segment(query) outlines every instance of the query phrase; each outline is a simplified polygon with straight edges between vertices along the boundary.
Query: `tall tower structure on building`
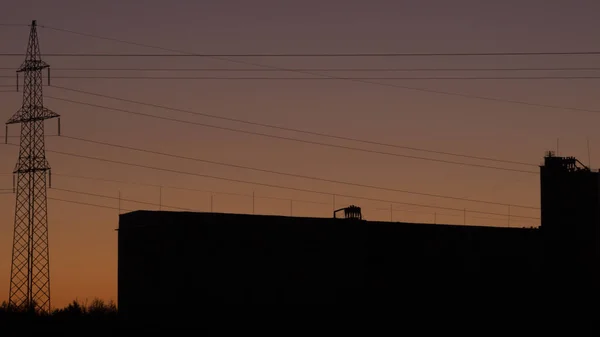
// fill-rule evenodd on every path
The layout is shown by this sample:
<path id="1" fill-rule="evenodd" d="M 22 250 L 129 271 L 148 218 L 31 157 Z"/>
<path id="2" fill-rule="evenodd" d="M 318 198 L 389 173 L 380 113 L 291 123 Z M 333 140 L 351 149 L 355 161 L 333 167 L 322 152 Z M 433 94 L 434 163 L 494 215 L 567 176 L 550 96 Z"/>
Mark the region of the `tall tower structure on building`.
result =
<path id="1" fill-rule="evenodd" d="M 573 157 L 560 157 L 549 151 L 540 170 L 541 204 L 541 229 L 544 237 L 546 261 L 554 275 L 561 278 L 567 276 L 579 280 L 590 280 L 592 275 L 597 275 L 599 258 L 598 252 L 600 240 L 600 173 L 587 167 Z"/>
<path id="2" fill-rule="evenodd" d="M 17 71 L 17 81 L 19 73 L 23 73 L 24 82 L 22 107 L 6 122 L 8 128 L 8 124 L 21 124 L 19 157 L 13 173 L 16 179 L 16 200 L 10 281 L 9 304 L 17 307 L 44 312 L 50 312 L 50 282 L 47 201 L 47 178 L 49 178 L 50 167 L 45 155 L 44 120 L 59 117 L 59 115 L 44 107 L 42 89 L 42 71 L 49 68 L 48 64 L 42 61 L 38 39 L 36 21 L 32 21 L 25 60 Z"/>

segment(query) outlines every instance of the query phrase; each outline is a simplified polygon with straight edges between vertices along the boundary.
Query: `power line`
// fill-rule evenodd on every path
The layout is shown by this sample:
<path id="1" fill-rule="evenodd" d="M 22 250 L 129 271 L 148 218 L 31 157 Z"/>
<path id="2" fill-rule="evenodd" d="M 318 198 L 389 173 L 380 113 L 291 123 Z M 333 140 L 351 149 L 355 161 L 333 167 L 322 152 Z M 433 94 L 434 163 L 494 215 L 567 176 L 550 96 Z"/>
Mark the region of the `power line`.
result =
<path id="1" fill-rule="evenodd" d="M 184 208 L 153 203 L 130 199 L 116 197 L 99 194 L 77 191 L 66 189 L 56 188 L 54 187 L 50 190 L 55 190 L 64 192 L 91 196 L 119 200 L 127 202 L 139 203 L 140 204 L 155 206 L 161 206 L 161 207 L 192 212 L 192 209 Z"/>
<path id="2" fill-rule="evenodd" d="M 76 80 L 93 79 L 116 80 L 217 80 L 221 81 L 228 80 L 242 81 L 245 80 L 266 81 L 270 80 L 281 81 L 286 81 L 290 80 L 299 81 L 321 81 L 344 80 L 595 80 L 600 79 L 600 76 L 536 76 L 506 77 L 336 77 L 334 78 L 324 77 L 234 77 L 200 76 L 144 76 L 52 76 L 53 79 L 67 79 Z M 0 78 L 15 78 L 12 76 L 0 76 Z"/>
<path id="3" fill-rule="evenodd" d="M 370 150 L 320 142 L 305 140 L 289 137 L 280 136 L 244 130 L 226 127 L 217 126 L 198 122 L 188 121 L 167 117 L 159 116 L 122 109 L 109 107 L 88 103 L 66 99 L 45 95 L 46 98 L 95 107 L 114 111 L 121 112 L 175 122 L 206 127 L 211 128 L 235 132 L 249 134 L 278 139 L 329 147 L 338 148 L 368 153 L 407 158 L 457 165 L 508 171 L 531 174 L 537 174 L 539 172 L 516 169 L 460 162 L 407 155 L 380 151 Z"/>
<path id="4" fill-rule="evenodd" d="M 205 57 L 209 58 L 216 57 L 234 57 L 257 58 L 265 57 L 272 58 L 282 57 L 289 58 L 312 57 L 310 58 L 323 57 L 332 58 L 337 57 L 341 58 L 348 57 L 366 58 L 367 57 L 463 57 L 467 56 L 472 57 L 504 56 L 589 56 L 600 55 L 600 51 L 568 51 L 564 52 L 499 52 L 451 53 L 237 53 L 233 54 L 229 53 L 174 54 L 126 53 L 45 53 L 43 57 L 110 57 L 112 58 L 119 57 Z M 0 53 L 0 56 L 11 57 L 24 55 L 21 53 Z M 54 29 L 47 26 L 41 26 L 39 27 Z M 85 36 L 91 36 L 89 33 Z M 124 42 L 120 39 L 119 42 Z"/>
<path id="5" fill-rule="evenodd" d="M 112 210 L 124 211 L 128 212 L 132 212 L 135 210 L 131 210 L 121 207 L 114 207 L 96 204 L 76 201 L 68 200 L 57 198 L 48 197 L 48 200 L 58 201 L 68 203 L 87 206 L 100 208 Z"/>
<path id="6" fill-rule="evenodd" d="M 186 191 L 208 193 L 218 195 L 224 195 L 237 196 L 251 198 L 251 194 L 236 193 L 210 190 L 188 188 L 169 185 L 165 185 L 151 184 L 127 181 L 85 176 L 53 173 L 53 176 L 56 176 L 69 178 L 89 180 L 122 184 L 136 185 L 150 187 Z M 260 199 L 265 199 L 287 201 L 291 201 L 310 204 L 330 205 L 330 203 L 319 202 L 301 199 L 277 197 L 255 195 L 255 198 Z"/>
<path id="7" fill-rule="evenodd" d="M 442 213 L 434 212 L 430 212 L 411 210 L 404 210 L 394 209 L 392 208 L 393 213 L 394 212 L 404 212 L 418 214 L 423 214 L 432 215 L 436 214 L 441 216 L 458 217 L 462 217 L 462 215 L 458 214 Z M 373 210 L 381 211 L 385 211 L 389 212 L 390 208 L 376 208 Z"/>
<path id="8" fill-rule="evenodd" d="M 76 201 L 68 200 L 57 198 L 48 197 L 48 200 L 51 200 L 63 202 L 75 204 L 88 206 L 101 208 L 114 210 L 118 210 L 131 212 L 133 210 L 129 210 L 127 209 L 114 207 L 101 205 Z"/>
<path id="9" fill-rule="evenodd" d="M 123 211 L 130 212 L 134 211 L 121 207 L 114 207 L 90 203 L 68 200 L 58 198 L 54 198 L 48 197 L 49 200 L 57 201 L 81 205 L 94 207 L 106 209 Z M 441 216 L 458 217 L 462 215 L 444 213 L 430 212 L 398 210 L 393 211 L 400 212 L 405 212 L 419 214 L 426 214 L 431 215 L 436 214 Z M 89 193 L 79 191 L 67 190 L 60 190 L 62 191 L 76 194 L 87 195 L 110 199 L 120 199 L 117 197 L 109 196 L 105 195 Z M 477 218 L 487 220 L 500 220 L 502 219 L 487 217 L 474 217 Z M 149 204 L 155 206 L 159 204 L 146 203 L 135 200 L 129 200 L 131 202 L 145 204 Z M 388 211 L 390 209 L 373 209 L 376 210 L 384 210 Z M 129 201 L 121 198 L 120 201 Z M 55 187 L 53 190 L 57 190 Z M 162 205 L 168 208 L 170 207 Z"/>
<path id="10" fill-rule="evenodd" d="M 0 23 L 0 26 L 11 27 L 27 27 L 30 25 L 26 24 L 9 23 Z M 23 55 L 22 53 L 21 55 Z"/>
<path id="11" fill-rule="evenodd" d="M 217 56 L 211 56 L 211 58 L 232 63 L 248 65 L 268 69 L 273 69 L 311 75 L 321 77 L 326 77 L 366 84 L 403 89 L 412 91 L 430 93 L 441 95 L 488 101 L 547 108 L 563 110 L 580 111 L 589 112 L 589 110 L 577 108 L 573 108 L 535 103 L 492 97 L 467 94 L 438 90 L 400 85 L 392 83 L 385 83 L 354 79 L 346 79 L 311 71 L 301 71 L 289 68 L 267 65 L 259 63 L 240 60 L 236 60 Z M 103 40 L 116 42 L 175 53 L 186 55 L 202 55 L 169 48 L 140 43 L 102 36 L 70 30 L 46 26 L 41 27 L 52 30 Z"/>
<path id="12" fill-rule="evenodd" d="M 154 206 L 161 206 L 167 208 L 185 211 L 195 212 L 196 211 L 191 209 L 183 208 L 161 204 L 146 202 L 130 199 L 121 198 L 112 196 L 104 195 L 72 190 L 56 188 L 52 188 L 52 190 L 57 190 L 69 193 L 74 193 L 76 194 L 92 196 L 106 198 L 110 199 L 136 203 Z M 283 199 L 287 201 L 290 201 L 290 199 Z M 260 198 L 259 196 L 255 196 L 256 198 Z M 264 199 L 266 197 L 261 197 Z M 292 199 L 294 201 L 298 201 L 293 199 Z M 325 204 L 324 202 L 320 204 Z M 252 195 L 249 196 L 252 197 Z"/>
<path id="13" fill-rule="evenodd" d="M 229 178 L 196 173 L 164 168 L 155 167 L 147 165 L 131 163 L 103 158 L 89 156 L 65 152 L 53 150 L 46 150 L 46 152 L 60 154 L 68 156 L 116 164 L 134 167 L 160 171 L 172 173 L 199 177 L 226 181 L 231 182 L 247 184 L 272 188 L 292 190 L 300 192 L 319 194 L 328 196 L 335 195 L 341 197 L 364 200 L 389 203 L 423 207 L 438 209 L 443 209 L 457 211 L 463 211 L 466 209 L 458 209 L 446 207 L 426 205 L 422 204 L 401 202 L 390 200 L 367 197 L 362 197 L 322 191 L 272 184 L 248 181 L 239 179 Z M 472 210 L 467 210 L 471 213 L 498 215 L 502 216 L 503 214 Z M 512 217 L 538 219 L 540 218 L 516 215 L 512 215 Z M 6 145 L 17 146 L 17 144 L 9 143 Z"/>
<path id="14" fill-rule="evenodd" d="M 404 210 L 396 209 L 392 208 L 392 212 L 409 213 L 422 214 L 442 216 L 453 217 L 461 217 L 464 215 L 460 214 L 455 214 L 435 212 L 430 212 L 410 210 Z M 475 218 L 487 220 L 504 221 L 508 215 L 509 214 L 506 214 L 499 218 L 485 217 L 473 217 Z M 385 211 L 389 212 L 390 208 L 377 208 L 374 210 L 381 211 Z M 526 219 L 524 219 L 520 221 L 529 221 Z M 503 227 L 507 227 L 505 224 Z"/>
<path id="15" fill-rule="evenodd" d="M 334 72 L 458 72 L 495 72 L 506 71 L 510 72 L 535 71 L 600 71 L 600 68 L 596 67 L 580 68 L 569 67 L 565 68 L 294 68 L 295 71 L 311 71 Z M 172 72 L 183 71 L 188 72 L 192 71 L 205 72 L 281 72 L 286 70 L 272 69 L 227 68 L 51 68 L 55 71 L 141 71 L 164 72 Z M 14 71 L 16 68 L 0 68 L 0 70 L 7 70 Z"/>
<path id="16" fill-rule="evenodd" d="M 318 132 L 285 127 L 234 118 L 220 116 L 211 114 L 176 108 L 166 106 L 127 99 L 76 89 L 59 86 L 53 86 L 52 87 L 64 90 L 88 95 L 97 97 L 106 98 L 118 101 L 156 108 L 185 113 L 193 115 L 223 120 L 274 129 L 300 133 L 316 136 L 361 143 L 402 149 L 430 153 L 446 155 L 474 159 L 534 167 L 539 165 L 529 163 L 486 157 L 463 154 L 413 147 L 399 145 L 368 140 L 351 137 L 346 137 Z M 80 104 L 87 104 L 82 102 L 77 102 Z M 107 107 L 103 108 L 112 109 Z M 52 98 L 51 96 L 46 96 Z"/>
<path id="17" fill-rule="evenodd" d="M 246 166 L 196 158 L 150 150 L 105 142 L 92 140 L 78 137 L 66 136 L 61 137 L 69 139 L 123 149 L 152 154 L 174 158 L 206 163 L 223 166 L 243 169 L 266 173 L 324 182 L 339 184 L 357 187 L 367 188 L 392 192 L 403 193 L 424 196 L 448 199 L 479 203 L 507 206 L 511 206 L 530 209 L 540 209 L 535 207 L 522 205 L 515 205 L 504 203 L 480 200 L 457 197 L 444 195 L 396 189 L 364 184 L 350 182 L 297 174 L 283 172 Z"/>

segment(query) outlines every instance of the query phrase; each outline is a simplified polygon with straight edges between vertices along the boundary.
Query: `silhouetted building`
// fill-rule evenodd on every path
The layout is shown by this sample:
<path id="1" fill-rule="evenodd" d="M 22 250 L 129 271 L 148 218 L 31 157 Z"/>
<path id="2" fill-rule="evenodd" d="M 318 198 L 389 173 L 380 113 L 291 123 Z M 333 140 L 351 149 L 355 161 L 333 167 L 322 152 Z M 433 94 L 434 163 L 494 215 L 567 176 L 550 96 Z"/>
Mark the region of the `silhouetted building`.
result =
<path id="1" fill-rule="evenodd" d="M 597 266 L 598 220 L 598 173 L 573 169 L 570 158 L 560 158 L 549 155 L 541 169 L 542 195 L 542 228 L 513 228 L 380 222 L 362 220 L 359 207 L 345 209 L 345 218 L 317 218 L 211 213 L 151 211 L 137 211 L 121 215 L 119 228 L 118 303 L 121 314 L 135 316 L 148 314 L 147 309 L 159 305 L 166 308 L 195 308 L 218 303 L 400 303 L 403 297 L 448 292 L 482 297 L 499 290 L 529 291 L 541 287 L 548 287 L 565 277 L 562 261 L 578 261 L 577 266 Z M 548 280 L 548 269 L 554 279 Z"/>
<path id="2" fill-rule="evenodd" d="M 587 273 L 589 278 L 597 271 L 600 218 L 600 174 L 591 170 L 573 157 L 556 157 L 553 152 L 548 152 L 540 172 L 541 210 L 541 229 L 544 235 L 545 250 L 547 263 L 550 272 L 555 271 L 558 275 L 568 273 L 574 278 L 574 273 Z"/>

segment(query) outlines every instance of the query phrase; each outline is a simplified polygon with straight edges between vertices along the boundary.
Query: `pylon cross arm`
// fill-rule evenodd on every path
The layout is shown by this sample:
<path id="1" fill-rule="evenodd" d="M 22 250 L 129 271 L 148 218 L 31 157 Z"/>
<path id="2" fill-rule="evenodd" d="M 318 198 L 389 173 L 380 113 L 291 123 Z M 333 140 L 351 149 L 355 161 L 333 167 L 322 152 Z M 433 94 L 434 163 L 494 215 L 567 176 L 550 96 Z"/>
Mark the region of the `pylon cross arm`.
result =
<path id="1" fill-rule="evenodd" d="M 26 60 L 22 64 L 17 71 L 18 72 L 35 71 L 44 69 L 49 67 L 49 66 L 46 62 L 39 60 Z"/>
<path id="2" fill-rule="evenodd" d="M 26 109 L 22 108 L 17 111 L 6 123 L 7 125 L 20 123 L 37 121 L 60 117 L 60 115 L 56 113 L 45 107 L 41 107 L 36 113 L 32 114 Z"/>

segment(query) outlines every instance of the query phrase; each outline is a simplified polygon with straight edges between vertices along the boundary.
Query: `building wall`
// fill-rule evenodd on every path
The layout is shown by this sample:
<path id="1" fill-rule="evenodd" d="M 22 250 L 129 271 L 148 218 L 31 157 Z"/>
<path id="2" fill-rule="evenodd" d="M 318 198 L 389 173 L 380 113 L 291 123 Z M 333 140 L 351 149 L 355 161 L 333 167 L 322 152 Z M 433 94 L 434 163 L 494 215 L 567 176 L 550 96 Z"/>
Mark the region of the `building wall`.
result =
<path id="1" fill-rule="evenodd" d="M 119 230 L 119 307 L 121 312 L 139 312 L 157 303 L 175 308 L 193 304 L 228 303 L 341 303 L 390 301 L 416 289 L 461 287 L 473 290 L 498 284 L 519 284 L 535 278 L 540 262 L 539 230 L 529 229 L 373 222 L 355 220 L 203 213 L 139 211 L 121 215 Z"/>
<path id="2" fill-rule="evenodd" d="M 570 159 L 561 157 L 547 156 L 540 172 L 541 212 L 541 227 L 544 237 L 546 256 L 549 265 L 556 270 L 556 274 L 560 277 L 564 274 L 585 273 L 581 277 L 589 278 L 598 273 L 598 251 L 600 220 L 600 175 L 596 172 L 582 168 L 571 170 L 567 170 L 564 163 Z"/>

